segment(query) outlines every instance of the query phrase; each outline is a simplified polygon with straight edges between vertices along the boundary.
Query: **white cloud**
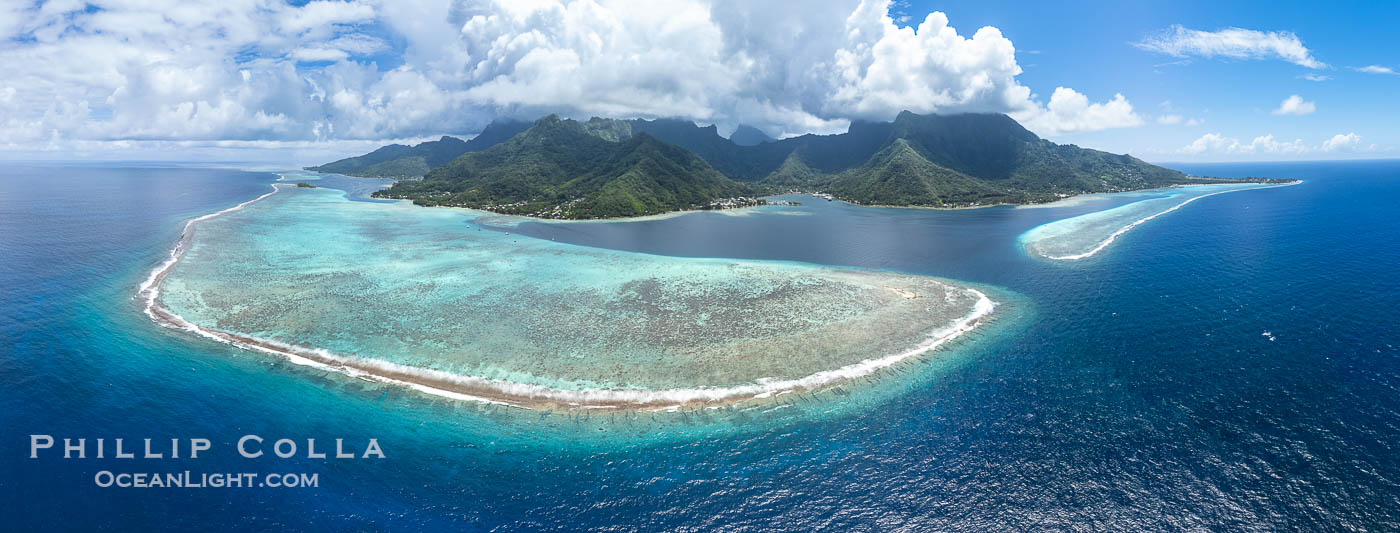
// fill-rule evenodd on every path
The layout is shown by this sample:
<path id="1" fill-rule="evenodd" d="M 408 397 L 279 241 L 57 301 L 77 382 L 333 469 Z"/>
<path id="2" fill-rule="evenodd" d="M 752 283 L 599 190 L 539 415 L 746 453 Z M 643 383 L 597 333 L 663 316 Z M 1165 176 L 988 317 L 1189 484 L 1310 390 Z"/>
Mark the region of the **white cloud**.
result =
<path id="1" fill-rule="evenodd" d="M 354 58 L 384 48 L 381 40 L 357 35 L 357 25 L 373 20 L 376 8 L 367 2 L 313 2 L 300 7 L 270 0 L 195 5 L 178 1 L 72 3 L 52 1 L 25 13 L 19 39 L 0 46 L 0 62 L 8 66 L 6 84 L 17 92 L 0 112 L 0 148 L 40 148 L 60 142 L 160 139 L 197 140 L 318 139 L 317 124 L 351 121 L 330 111 L 306 89 L 356 72 L 352 69 L 334 72 L 329 69 L 298 70 L 295 61 L 325 61 L 354 66 Z M 361 71 L 353 82 L 367 89 L 381 83 L 380 74 Z M 396 132 L 380 130 L 375 136 L 391 136 Z"/>
<path id="2" fill-rule="evenodd" d="M 368 22 L 374 20 L 375 14 L 373 6 L 353 1 L 347 2 L 336 0 L 317 0 L 306 3 L 302 8 L 287 11 L 277 19 L 282 31 L 288 34 L 296 35 L 313 32 L 324 32 L 333 26 Z"/>
<path id="3" fill-rule="evenodd" d="M 1359 72 L 1374 74 L 1380 74 L 1395 75 L 1400 74 L 1388 67 L 1376 65 L 1371 65 L 1363 67 L 1354 67 L 1353 69 Z"/>
<path id="4" fill-rule="evenodd" d="M 1271 112 L 1273 115 L 1304 115 L 1313 113 L 1316 109 L 1315 103 L 1303 100 L 1301 96 L 1294 94 L 1283 100 L 1278 108 Z"/>
<path id="5" fill-rule="evenodd" d="M 1248 59 L 1279 59 L 1313 69 L 1327 68 L 1327 65 L 1315 59 L 1311 52 L 1294 33 L 1281 31 L 1267 32 L 1238 28 L 1228 28 L 1212 32 L 1189 29 L 1177 24 L 1158 35 L 1147 37 L 1133 45 L 1140 48 L 1180 58 L 1190 57 Z"/>
<path id="6" fill-rule="evenodd" d="M 1085 95 L 1064 87 L 1057 87 L 1052 94 L 1049 104 L 1043 109 L 1037 107 L 1013 115 L 1030 129 L 1048 135 L 1067 133 L 1095 131 L 1106 129 L 1138 126 L 1144 123 L 1143 119 L 1135 113 L 1131 104 L 1120 94 L 1116 94 L 1112 100 L 1101 103 L 1090 103 Z"/>
<path id="7" fill-rule="evenodd" d="M 1273 135 L 1266 135 L 1257 137 L 1247 144 L 1242 143 L 1237 139 L 1225 137 L 1218 133 L 1208 133 L 1179 150 L 1179 152 L 1189 154 L 1215 153 L 1224 154 L 1248 154 L 1253 153 L 1276 154 L 1299 154 L 1309 151 L 1302 140 L 1298 139 L 1290 142 L 1278 141 L 1274 139 Z"/>
<path id="8" fill-rule="evenodd" d="M 1179 153 L 1194 154 L 1199 154 L 1213 151 L 1216 152 L 1224 152 L 1230 148 L 1239 146 L 1238 140 L 1226 138 L 1217 133 L 1207 133 L 1194 141 L 1190 144 L 1178 150 Z"/>
<path id="9" fill-rule="evenodd" d="M 898 108 L 911 107 L 918 110 L 1007 110 L 1028 105 L 1029 91 L 1014 81 L 1021 70 L 1014 57 L 1014 45 L 995 28 L 984 26 L 967 39 L 959 35 L 942 13 L 931 13 L 916 27 L 897 27 L 884 12 L 885 7 L 875 1 L 862 4 L 846 21 L 846 38 L 835 51 L 831 70 L 836 79 L 829 107 L 863 115 L 887 115 Z"/>
<path id="10" fill-rule="evenodd" d="M 125 140 L 108 141 L 70 140 L 63 143 L 18 147 L 5 147 L 14 157 L 27 160 L 72 160 L 76 158 L 97 158 L 106 160 L 155 161 L 233 161 L 258 164 L 268 170 L 280 170 L 325 162 L 366 153 L 388 143 L 414 144 L 438 138 L 415 137 L 368 140 L 260 141 L 231 140 L 211 141 Z"/>
<path id="11" fill-rule="evenodd" d="M 17 35 L 20 31 L 29 15 L 26 8 L 19 2 L 6 2 L 0 4 L 0 41 L 7 40 Z"/>
<path id="12" fill-rule="evenodd" d="M 1015 79 L 1020 73 L 1013 44 L 994 27 L 983 27 L 968 37 L 961 36 L 942 13 L 931 13 L 915 26 L 901 26 L 891 17 L 887 1 L 866 1 L 852 9 L 845 2 L 813 2 L 796 11 L 773 4 L 721 1 L 713 5 L 681 1 L 629 5 L 585 2 L 525 6 L 510 2 L 490 5 L 465 16 L 461 55 L 469 59 L 466 75 L 474 82 L 464 93 L 479 104 L 530 112 L 562 110 L 566 113 L 617 116 L 683 116 L 704 121 L 741 121 L 784 134 L 840 131 L 850 119 L 888 120 L 905 108 L 917 112 L 1007 112 L 1044 135 L 1134 125 L 1130 104 L 1122 98 L 1103 104 L 1077 104 L 1071 90 L 1044 107 Z"/>
<path id="13" fill-rule="evenodd" d="M 813 1 L 796 10 L 786 5 L 735 0 L 629 0 L 519 1 L 381 0 L 315 1 L 298 7 L 274 0 L 192 4 L 171 0 L 143 2 L 49 2 L 36 7 L 0 6 L 0 38 L 23 37 L 0 44 L 0 60 L 11 74 L 0 83 L 0 149 L 40 149 L 63 145 L 107 146 L 124 141 L 216 142 L 372 140 L 474 132 L 498 114 L 529 118 L 552 112 L 573 116 L 682 117 L 732 127 L 742 121 L 781 134 L 840 131 L 853 119 L 889 120 L 902 109 L 918 112 L 1004 112 L 1044 135 L 1136 126 L 1144 122 L 1123 94 L 1097 103 L 1071 88 L 1057 87 L 1046 102 L 1020 83 L 1014 44 L 992 26 L 961 35 L 942 13 L 930 13 L 914 26 L 897 24 L 888 1 Z"/>
<path id="14" fill-rule="evenodd" d="M 1374 144 L 1363 148 L 1361 144 L 1361 137 L 1354 133 L 1338 134 L 1317 145 L 1309 145 L 1300 139 L 1289 141 L 1276 140 L 1272 134 L 1255 137 L 1250 143 L 1243 143 L 1234 138 L 1226 137 L 1219 133 L 1208 133 L 1198 138 L 1191 143 L 1177 150 L 1178 154 L 1197 155 L 1252 155 L 1295 156 L 1336 152 L 1357 152 L 1372 151 L 1376 148 Z"/>
<path id="15" fill-rule="evenodd" d="M 1322 75 L 1311 73 L 1307 73 L 1300 76 L 1301 79 L 1304 79 L 1309 81 L 1320 82 L 1328 80 L 1332 78 L 1330 76 Z"/>
<path id="16" fill-rule="evenodd" d="M 1338 134 L 1323 142 L 1321 147 L 1322 151 L 1330 152 L 1337 151 L 1355 151 L 1360 145 L 1361 137 L 1353 132 L 1346 134 Z"/>
<path id="17" fill-rule="evenodd" d="M 334 48 L 320 47 L 314 47 L 310 48 L 300 48 L 293 51 L 290 55 L 292 58 L 302 62 L 333 62 L 348 59 L 349 55 L 347 52 Z"/>

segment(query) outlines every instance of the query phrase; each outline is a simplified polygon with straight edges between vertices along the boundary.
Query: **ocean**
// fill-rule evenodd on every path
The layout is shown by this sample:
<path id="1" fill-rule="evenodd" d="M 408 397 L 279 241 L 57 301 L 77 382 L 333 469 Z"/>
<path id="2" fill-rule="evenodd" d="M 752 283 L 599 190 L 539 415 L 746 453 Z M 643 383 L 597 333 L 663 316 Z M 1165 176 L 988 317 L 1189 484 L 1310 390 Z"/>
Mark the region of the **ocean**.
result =
<path id="1" fill-rule="evenodd" d="M 1400 161 L 1170 166 L 1195 174 L 1303 179 L 1302 185 L 1213 195 L 1136 227 L 1090 258 L 1064 263 L 1028 254 L 1022 235 L 1047 223 L 1141 201 L 1144 195 L 1111 195 L 1049 207 L 947 211 L 864 208 L 802 196 L 802 216 L 702 214 L 633 222 L 568 224 L 525 222 L 497 231 L 598 248 L 667 256 L 780 260 L 921 274 L 1001 288 L 1018 298 L 1018 314 L 973 340 L 938 352 L 879 393 L 791 400 L 771 415 L 724 411 L 682 418 L 519 412 L 432 397 L 301 367 L 157 326 L 133 296 L 142 280 L 167 257 L 185 221 L 268 193 L 276 174 L 189 166 L 11 164 L 0 171 L 0 496 L 8 503 L 5 529 L 111 530 L 236 528 L 308 530 L 685 530 L 689 529 L 870 530 L 1180 529 L 1269 530 L 1400 529 L 1400 283 Z M 59 452 L 29 459 L 31 435 L 128 441 L 209 438 L 214 449 L 196 459 L 63 459 Z M 316 473 L 316 488 L 101 488 L 94 477 L 101 471 Z M 384 459 L 243 458 L 231 450 L 248 434 L 329 445 L 339 438 L 359 453 L 372 438 L 383 448 Z M 316 182 L 360 199 L 383 182 L 329 177 Z"/>

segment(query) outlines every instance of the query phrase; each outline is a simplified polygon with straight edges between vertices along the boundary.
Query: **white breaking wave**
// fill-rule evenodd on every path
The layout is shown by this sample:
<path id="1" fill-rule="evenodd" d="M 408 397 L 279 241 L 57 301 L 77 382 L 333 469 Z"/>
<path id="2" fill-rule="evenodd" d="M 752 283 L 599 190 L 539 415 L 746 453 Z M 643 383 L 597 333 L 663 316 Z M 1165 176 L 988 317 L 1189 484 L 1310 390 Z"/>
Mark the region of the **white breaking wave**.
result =
<path id="1" fill-rule="evenodd" d="M 253 199 L 214 213 L 207 214 L 187 221 L 183 229 L 177 244 L 173 247 L 167 260 L 151 272 L 147 279 L 138 288 L 137 297 L 146 300 L 145 311 L 148 316 L 157 319 L 154 312 L 159 291 L 159 283 L 184 253 L 185 247 L 192 235 L 192 228 L 199 222 L 217 217 L 227 213 L 238 211 L 252 204 L 262 200 L 278 192 L 278 187 L 274 183 L 272 191 Z"/>
<path id="2" fill-rule="evenodd" d="M 440 388 L 433 385 L 460 386 L 498 392 L 504 397 L 556 402 L 582 408 L 605 408 L 632 404 L 659 410 L 672 410 L 692 402 L 718 402 L 770 397 L 801 389 L 817 389 L 842 381 L 862 377 L 932 350 L 970 331 L 998 305 L 979 290 L 964 288 L 978 298 L 972 310 L 947 326 L 933 331 L 925 341 L 906 351 L 871 359 L 794 379 L 761 378 L 750 384 L 728 387 L 683 388 L 655 390 L 639 389 L 560 389 L 539 385 L 465 375 L 399 364 L 376 359 L 336 354 L 320 348 L 307 348 L 278 341 L 228 333 L 199 326 L 160 306 L 157 301 L 161 282 L 183 255 L 196 223 L 240 210 L 281 190 L 275 184 L 273 191 L 233 207 L 187 221 L 180 239 L 167 260 L 155 269 L 138 290 L 137 297 L 145 299 L 145 313 L 161 325 L 190 332 L 226 344 L 279 356 L 295 364 L 338 372 L 355 377 L 405 386 L 421 392 L 451 399 L 492 404 L 528 406 Z M 429 383 L 394 378 L 389 375 L 419 378 Z"/>
<path id="3" fill-rule="evenodd" d="M 1095 255 L 1104 249 L 1121 236 L 1136 227 L 1151 220 L 1179 209 L 1196 200 L 1214 195 L 1245 190 L 1253 190 L 1294 185 L 1302 182 L 1293 182 L 1284 184 L 1238 189 L 1224 190 L 1193 197 L 1162 211 L 1139 219 L 1117 230 L 1098 243 L 1095 247 L 1083 253 L 1058 256 L 1044 256 L 1053 260 L 1079 260 Z"/>

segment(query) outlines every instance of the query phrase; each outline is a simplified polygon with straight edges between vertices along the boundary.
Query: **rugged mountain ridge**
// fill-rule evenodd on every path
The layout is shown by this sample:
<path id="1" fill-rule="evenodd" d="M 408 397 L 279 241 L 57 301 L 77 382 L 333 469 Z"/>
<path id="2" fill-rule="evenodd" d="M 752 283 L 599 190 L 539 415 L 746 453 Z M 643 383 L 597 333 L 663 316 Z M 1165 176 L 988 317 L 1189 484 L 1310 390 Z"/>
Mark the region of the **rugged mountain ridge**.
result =
<path id="1" fill-rule="evenodd" d="M 662 211 L 744 203 L 720 199 L 790 191 L 825 192 L 854 203 L 896 206 L 962 207 L 1010 203 L 1038 203 L 1077 194 L 1131 190 L 1189 183 L 1219 182 L 1152 165 L 1139 159 L 1043 140 L 1004 114 L 920 115 L 905 111 L 889 122 L 855 122 L 841 135 L 806 135 L 745 146 L 720 136 L 714 127 L 676 119 L 630 120 L 595 118 L 582 122 L 547 116 L 505 141 L 479 152 L 468 152 L 427 172 L 422 184 L 402 182 L 381 193 L 381 197 L 406 198 L 424 205 L 457 205 L 510 213 L 566 218 L 593 218 L 650 214 Z"/>
<path id="2" fill-rule="evenodd" d="M 493 121 L 478 136 L 466 141 L 449 136 L 411 146 L 396 144 L 387 145 L 365 155 L 343 159 L 322 165 L 304 168 L 311 171 L 333 173 L 361 177 L 390 178 L 417 178 L 465 153 L 480 151 L 505 141 L 528 128 L 530 123 L 516 121 Z"/>
<path id="3" fill-rule="evenodd" d="M 730 141 L 739 146 L 754 146 L 765 143 L 774 142 L 777 140 L 758 129 L 747 125 L 740 125 L 736 129 L 729 137 Z"/>
<path id="4" fill-rule="evenodd" d="M 590 131 L 607 131 L 615 138 L 624 138 L 627 132 L 646 132 L 661 140 L 691 150 L 731 178 L 782 188 L 823 190 L 861 204 L 957 206 L 1044 201 L 1073 194 L 1140 189 L 1200 181 L 1179 172 L 1152 165 L 1132 157 L 1054 143 L 1040 138 L 1004 114 L 918 115 L 905 110 L 890 122 L 853 122 L 846 133 L 830 135 L 806 135 L 745 147 L 721 138 L 712 128 L 676 120 L 590 120 Z M 905 161 L 920 169 L 929 186 L 941 189 L 933 196 L 942 199 L 929 205 L 927 195 L 903 196 L 870 184 L 890 181 L 874 179 L 867 172 L 889 172 L 909 165 L 893 166 L 874 160 L 900 143 L 908 149 L 900 148 L 903 159 L 920 158 L 923 162 Z M 981 183 L 968 183 L 968 177 Z"/>
<path id="5" fill-rule="evenodd" d="M 612 140 L 587 129 L 585 124 L 551 115 L 536 122 L 529 129 L 502 143 L 480 152 L 467 153 L 427 173 L 421 181 L 403 181 L 375 194 L 380 197 L 411 199 L 420 205 L 470 207 L 503 213 L 552 218 L 600 218 L 642 216 L 677 210 L 712 208 L 716 201 L 750 195 L 755 187 L 731 180 L 688 151 L 660 141 L 643 132 Z M 742 201 L 730 200 L 727 205 Z"/>

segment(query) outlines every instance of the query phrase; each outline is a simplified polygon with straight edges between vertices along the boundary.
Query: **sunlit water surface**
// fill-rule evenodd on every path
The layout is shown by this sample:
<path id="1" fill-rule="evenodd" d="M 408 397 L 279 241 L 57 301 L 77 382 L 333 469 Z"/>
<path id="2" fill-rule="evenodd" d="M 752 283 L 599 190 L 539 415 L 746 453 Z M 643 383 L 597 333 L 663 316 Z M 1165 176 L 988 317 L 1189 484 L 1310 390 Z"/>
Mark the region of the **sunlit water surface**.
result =
<path id="1" fill-rule="evenodd" d="M 659 256 L 564 244 L 479 227 L 483 212 L 349 201 L 341 190 L 277 184 L 275 191 L 253 202 L 196 222 L 178 263 L 160 281 L 159 303 L 196 327 L 309 348 L 373 363 L 390 363 L 406 374 L 434 371 L 447 378 L 472 377 L 485 388 L 525 398 L 537 390 L 558 398 L 561 406 L 601 402 L 686 402 L 771 395 L 839 383 L 894 364 L 989 319 L 996 303 L 983 292 L 927 277 L 863 269 L 823 267 L 806 263 Z"/>
<path id="2" fill-rule="evenodd" d="M 563 243 L 672 256 L 786 260 L 923 274 L 1004 288 L 1026 301 L 1012 327 L 980 336 L 914 370 L 886 376 L 888 393 L 788 399 L 780 410 L 688 414 L 679 420 L 519 413 L 450 401 L 308 370 L 155 326 L 132 297 L 135 286 L 166 256 L 184 221 L 264 194 L 276 175 L 211 169 L 11 165 L 0 172 L 0 441 L 0 492 L 10 508 L 6 528 L 114 529 L 220 527 L 352 530 L 406 528 L 541 530 L 604 527 L 670 530 L 686 527 L 996 530 L 1084 526 L 1113 529 L 1400 529 L 1400 367 L 1400 281 L 1399 163 L 1367 162 L 1182 167 L 1197 174 L 1305 179 L 1304 185 L 1213 195 L 1137 227 L 1091 258 L 1066 265 L 1031 258 L 1017 237 L 1042 224 L 1130 203 L 1136 198 L 1111 196 L 1060 207 L 955 211 L 866 209 L 804 197 L 801 215 L 700 214 L 644 222 L 573 224 L 522 223 L 501 231 Z M 29 433 L 79 437 L 210 437 L 216 450 L 194 461 L 27 459 Z M 100 469 L 215 472 L 313 472 L 322 480 L 318 489 L 98 489 L 91 478 Z M 243 459 L 232 451 L 235 439 L 250 432 L 269 438 L 380 440 L 385 460 Z M 319 183 L 363 195 L 381 184 L 327 177 Z"/>

